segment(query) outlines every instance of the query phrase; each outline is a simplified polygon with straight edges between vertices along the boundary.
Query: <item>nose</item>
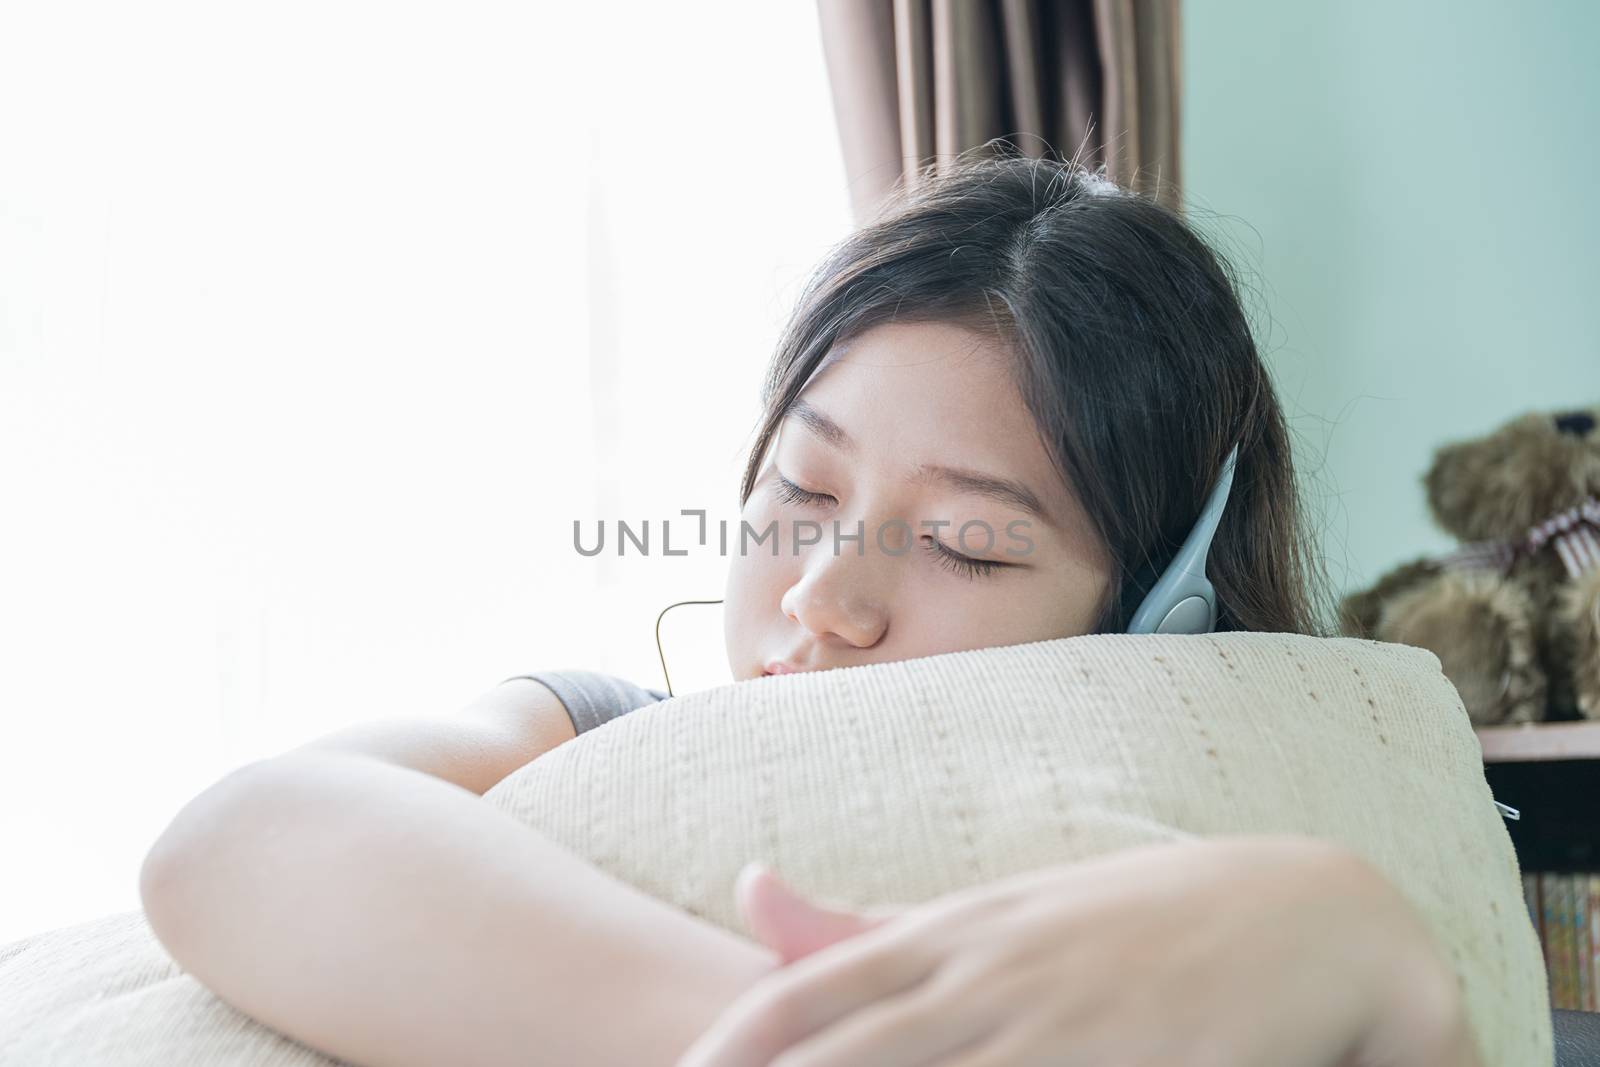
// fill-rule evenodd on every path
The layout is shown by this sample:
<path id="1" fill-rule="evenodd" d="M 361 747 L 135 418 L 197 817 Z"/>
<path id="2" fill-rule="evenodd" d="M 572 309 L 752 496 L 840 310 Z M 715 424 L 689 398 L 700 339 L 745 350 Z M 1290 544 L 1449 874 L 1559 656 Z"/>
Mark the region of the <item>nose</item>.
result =
<path id="1" fill-rule="evenodd" d="M 1566 433 L 1581 437 L 1587 436 L 1595 427 L 1595 419 L 1591 414 L 1585 411 L 1575 411 L 1554 416 L 1554 423 L 1559 432 Z"/>
<path id="2" fill-rule="evenodd" d="M 881 640 L 887 628 L 888 612 L 870 572 L 874 565 L 870 551 L 864 559 L 847 550 L 833 556 L 825 544 L 815 549 L 803 576 L 783 594 L 780 605 L 784 613 L 820 639 L 833 635 L 856 648 L 870 648 Z"/>

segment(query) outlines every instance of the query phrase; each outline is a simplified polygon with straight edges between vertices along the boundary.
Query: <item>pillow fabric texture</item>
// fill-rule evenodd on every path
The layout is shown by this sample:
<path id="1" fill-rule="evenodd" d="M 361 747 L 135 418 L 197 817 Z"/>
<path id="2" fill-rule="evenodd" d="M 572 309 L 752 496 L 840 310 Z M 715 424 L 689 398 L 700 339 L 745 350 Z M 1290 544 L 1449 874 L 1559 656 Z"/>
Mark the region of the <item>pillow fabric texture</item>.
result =
<path id="1" fill-rule="evenodd" d="M 1422 914 L 1459 976 L 1485 1067 L 1533 1067 L 1553 1061 L 1550 1008 L 1542 953 L 1524 901 L 1517 859 L 1481 767 L 1481 751 L 1461 702 L 1432 652 L 1403 645 L 1278 634 L 1228 633 L 1211 635 L 1094 635 L 754 680 L 691 693 L 636 710 L 522 767 L 489 791 L 485 798 L 623 881 L 746 937 L 732 889 L 744 863 L 760 859 L 800 891 L 849 907 L 905 906 L 1013 874 L 1153 842 L 1221 833 L 1300 833 L 1338 841 L 1380 869 Z"/>
<path id="2" fill-rule="evenodd" d="M 908 906 L 1001 877 L 1156 841 L 1231 833 L 1301 832 L 1343 843 L 1379 868 L 1419 910 L 1458 974 L 1485 1067 L 1548 1067 L 1554 1059 L 1544 960 L 1524 903 L 1516 857 L 1482 772 L 1481 754 L 1462 704 L 1431 653 L 1407 646 L 1270 634 L 1080 637 L 748 681 L 677 696 L 620 717 L 534 760 L 491 789 L 484 799 L 629 884 L 743 935 L 732 884 L 747 860 L 762 859 L 798 889 L 850 907 Z M 168 957 L 136 911 L 30 937 L 0 949 L 0 1063 L 305 1066 L 335 1062 L 253 1021 L 216 998 Z"/>

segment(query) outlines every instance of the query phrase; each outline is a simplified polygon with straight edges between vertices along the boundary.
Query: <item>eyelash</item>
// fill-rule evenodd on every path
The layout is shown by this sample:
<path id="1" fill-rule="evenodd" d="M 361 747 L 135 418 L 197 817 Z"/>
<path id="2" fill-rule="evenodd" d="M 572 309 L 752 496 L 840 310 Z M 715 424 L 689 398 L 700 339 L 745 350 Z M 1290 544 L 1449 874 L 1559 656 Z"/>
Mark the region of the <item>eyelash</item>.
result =
<path id="1" fill-rule="evenodd" d="M 779 497 L 787 503 L 805 505 L 815 504 L 834 499 L 829 495 L 812 492 L 801 488 L 780 474 L 777 476 Z"/>
<path id="2" fill-rule="evenodd" d="M 997 570 L 1010 565 L 996 561 L 979 560 L 964 556 L 949 549 L 936 539 L 930 538 L 926 549 L 934 554 L 938 563 L 947 569 L 971 579 L 992 576 Z"/>
<path id="3" fill-rule="evenodd" d="M 970 579 L 993 576 L 996 571 L 1012 565 L 997 561 L 981 560 L 971 558 L 951 550 L 936 539 L 930 537 L 924 549 L 933 554 L 937 563 L 946 569 Z M 830 495 L 818 493 L 803 489 L 780 474 L 777 478 L 779 497 L 787 503 L 806 505 L 815 504 L 834 499 Z"/>

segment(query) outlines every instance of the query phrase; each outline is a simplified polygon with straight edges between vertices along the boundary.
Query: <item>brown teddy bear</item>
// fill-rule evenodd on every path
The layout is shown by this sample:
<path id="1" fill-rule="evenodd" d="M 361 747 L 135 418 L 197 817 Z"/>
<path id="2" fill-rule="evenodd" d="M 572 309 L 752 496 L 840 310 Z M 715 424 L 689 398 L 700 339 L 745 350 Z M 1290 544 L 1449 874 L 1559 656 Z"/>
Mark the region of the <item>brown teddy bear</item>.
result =
<path id="1" fill-rule="evenodd" d="M 1485 437 L 1441 447 L 1423 481 L 1435 522 L 1466 544 L 1447 556 L 1414 560 L 1387 573 L 1373 587 L 1346 596 L 1340 606 L 1340 628 L 1348 635 L 1420 646 L 1436 653 L 1475 725 L 1600 717 L 1600 406 L 1554 414 L 1527 414 Z"/>

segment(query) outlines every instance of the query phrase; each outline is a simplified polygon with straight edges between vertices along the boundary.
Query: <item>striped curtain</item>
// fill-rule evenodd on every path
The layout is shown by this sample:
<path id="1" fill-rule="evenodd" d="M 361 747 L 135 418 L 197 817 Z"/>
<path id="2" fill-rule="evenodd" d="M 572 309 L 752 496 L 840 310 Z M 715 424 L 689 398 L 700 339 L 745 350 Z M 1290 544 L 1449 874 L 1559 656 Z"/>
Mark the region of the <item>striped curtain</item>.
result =
<path id="1" fill-rule="evenodd" d="M 915 185 L 918 170 L 931 164 L 933 169 L 1000 136 L 1031 157 L 1071 159 L 1106 168 L 1109 177 L 1176 207 L 1179 202 L 1179 0 L 818 0 L 822 37 L 856 223 L 871 219 L 898 182 Z"/>

